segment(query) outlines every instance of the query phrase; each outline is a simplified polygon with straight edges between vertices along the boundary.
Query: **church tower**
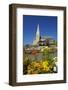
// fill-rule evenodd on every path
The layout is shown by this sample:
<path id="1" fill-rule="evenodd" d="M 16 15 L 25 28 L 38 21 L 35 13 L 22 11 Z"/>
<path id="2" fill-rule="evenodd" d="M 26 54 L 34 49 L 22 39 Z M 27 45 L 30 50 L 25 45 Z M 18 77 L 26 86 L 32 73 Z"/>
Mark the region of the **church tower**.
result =
<path id="1" fill-rule="evenodd" d="M 37 43 L 38 43 L 40 39 L 40 34 L 39 25 L 38 23 L 36 34 L 35 40 L 33 41 L 33 45 L 37 45 Z"/>

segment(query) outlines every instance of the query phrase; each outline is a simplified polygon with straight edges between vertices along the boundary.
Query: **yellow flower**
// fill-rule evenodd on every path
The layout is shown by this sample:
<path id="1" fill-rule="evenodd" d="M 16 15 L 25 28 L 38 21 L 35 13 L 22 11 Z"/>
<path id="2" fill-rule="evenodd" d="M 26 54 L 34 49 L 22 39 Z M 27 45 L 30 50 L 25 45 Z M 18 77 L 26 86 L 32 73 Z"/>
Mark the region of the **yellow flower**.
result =
<path id="1" fill-rule="evenodd" d="M 42 48 L 41 51 L 42 52 L 45 50 Z"/>
<path id="2" fill-rule="evenodd" d="M 46 67 L 46 71 L 49 71 L 49 67 Z"/>
<path id="3" fill-rule="evenodd" d="M 45 48 L 48 48 L 48 46 L 45 46 Z"/>
<path id="4" fill-rule="evenodd" d="M 42 63 L 44 67 L 44 68 L 49 65 L 48 61 L 46 60 L 47 61 L 43 61 L 43 63 Z"/>
<path id="5" fill-rule="evenodd" d="M 46 67 L 42 69 L 46 72 L 47 72 L 51 69 L 48 67 Z"/>

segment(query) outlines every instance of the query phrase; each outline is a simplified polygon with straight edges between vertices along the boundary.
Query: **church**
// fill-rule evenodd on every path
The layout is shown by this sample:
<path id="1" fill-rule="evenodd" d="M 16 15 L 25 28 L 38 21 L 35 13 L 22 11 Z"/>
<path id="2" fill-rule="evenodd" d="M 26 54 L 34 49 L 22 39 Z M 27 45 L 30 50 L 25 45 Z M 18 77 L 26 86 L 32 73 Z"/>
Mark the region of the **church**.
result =
<path id="1" fill-rule="evenodd" d="M 47 36 L 41 36 L 40 34 L 39 23 L 37 26 L 36 36 L 35 39 L 32 44 L 33 45 L 45 46 L 49 46 L 53 44 L 54 41 L 51 37 Z"/>

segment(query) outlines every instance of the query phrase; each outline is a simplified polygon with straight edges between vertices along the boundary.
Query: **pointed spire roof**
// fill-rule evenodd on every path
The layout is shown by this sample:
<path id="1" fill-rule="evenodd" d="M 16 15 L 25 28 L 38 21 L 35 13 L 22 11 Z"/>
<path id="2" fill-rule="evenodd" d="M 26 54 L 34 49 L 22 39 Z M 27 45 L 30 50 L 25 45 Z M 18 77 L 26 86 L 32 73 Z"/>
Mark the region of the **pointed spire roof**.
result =
<path id="1" fill-rule="evenodd" d="M 36 35 L 40 35 L 39 24 L 37 26 L 37 30 Z"/>

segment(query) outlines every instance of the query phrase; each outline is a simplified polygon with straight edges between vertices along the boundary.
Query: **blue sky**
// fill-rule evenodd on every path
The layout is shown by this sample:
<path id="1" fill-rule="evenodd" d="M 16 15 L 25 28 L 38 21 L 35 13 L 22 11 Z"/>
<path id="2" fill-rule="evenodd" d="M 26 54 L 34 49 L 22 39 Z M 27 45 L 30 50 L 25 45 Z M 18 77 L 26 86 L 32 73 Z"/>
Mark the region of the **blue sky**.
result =
<path id="1" fill-rule="evenodd" d="M 37 26 L 39 23 L 40 32 L 41 36 L 50 36 L 54 39 L 57 40 L 57 17 L 55 16 L 36 16 L 32 15 L 34 16 L 28 15 L 23 15 L 23 28 L 24 36 L 23 34 L 24 38 L 23 41 L 24 39 L 24 45 L 27 44 L 32 44 L 33 40 L 34 40 L 36 35 L 34 34 L 36 34 Z"/>

